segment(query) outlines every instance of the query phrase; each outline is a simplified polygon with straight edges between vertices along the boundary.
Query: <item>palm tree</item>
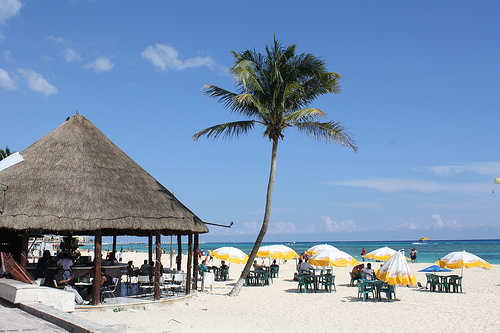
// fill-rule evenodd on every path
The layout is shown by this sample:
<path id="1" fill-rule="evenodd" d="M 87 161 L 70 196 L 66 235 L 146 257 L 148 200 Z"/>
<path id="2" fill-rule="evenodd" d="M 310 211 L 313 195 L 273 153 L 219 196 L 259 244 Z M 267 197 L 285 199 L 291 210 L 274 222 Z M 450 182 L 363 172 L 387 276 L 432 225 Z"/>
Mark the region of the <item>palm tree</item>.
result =
<path id="1" fill-rule="evenodd" d="M 285 48 L 274 38 L 274 44 L 270 48 L 266 43 L 266 55 L 254 51 L 247 50 L 240 54 L 232 51 L 236 61 L 230 70 L 235 76 L 238 93 L 232 92 L 213 85 L 207 85 L 203 87 L 205 94 L 216 99 L 232 112 L 250 119 L 211 126 L 193 135 L 193 139 L 197 140 L 201 137 L 225 138 L 238 137 L 249 132 L 257 124 L 263 126 L 264 134 L 272 143 L 271 167 L 267 190 L 267 198 L 263 223 L 246 265 L 239 279 L 229 295 L 234 296 L 238 295 L 250 270 L 259 248 L 267 231 L 270 219 L 272 198 L 276 167 L 276 158 L 279 139 L 283 139 L 285 130 L 289 127 L 293 127 L 315 139 L 331 143 L 337 143 L 357 150 L 354 141 L 344 127 L 337 122 L 330 121 L 324 122 L 318 121 L 326 116 L 325 112 L 308 106 L 316 97 L 329 93 L 340 94 L 339 80 L 341 75 L 327 71 L 324 61 L 310 54 L 296 55 L 296 43 Z"/>
<path id="2" fill-rule="evenodd" d="M 2 160 L 8 156 L 11 155 L 11 152 L 7 145 L 5 150 L 4 150 L 0 148 L 0 160 Z"/>

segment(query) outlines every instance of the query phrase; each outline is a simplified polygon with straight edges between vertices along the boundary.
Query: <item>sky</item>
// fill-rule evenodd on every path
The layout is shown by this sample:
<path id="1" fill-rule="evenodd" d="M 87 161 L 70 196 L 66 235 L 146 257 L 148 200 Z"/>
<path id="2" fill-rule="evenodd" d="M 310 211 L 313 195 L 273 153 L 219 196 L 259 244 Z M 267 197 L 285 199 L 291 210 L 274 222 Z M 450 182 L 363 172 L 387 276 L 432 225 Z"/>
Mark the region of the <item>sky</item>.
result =
<path id="1" fill-rule="evenodd" d="M 500 175 L 500 146 L 498 140 L 500 117 L 500 1 L 258 1 L 242 4 L 226 1 L 174 1 L 62 0 L 55 2 L 35 0 L 0 0 L 0 147 L 20 152 L 79 111 L 126 153 L 204 221 L 221 224 L 235 223 L 231 228 L 209 227 L 211 232 L 200 237 L 201 242 L 254 241 L 262 223 L 270 164 L 271 143 L 261 135 L 264 129 L 257 127 L 248 135 L 228 141 L 204 139 L 194 142 L 191 135 L 212 125 L 241 119 L 202 92 L 203 85 L 212 84 L 235 91 L 235 82 L 228 70 L 235 60 L 230 51 L 256 50 L 263 53 L 275 36 L 283 45 L 297 44 L 297 53 L 310 53 L 325 60 L 328 70 L 341 74 L 341 95 L 323 95 L 310 105 L 327 112 L 327 119 L 340 122 L 353 136 L 359 149 L 357 153 L 345 147 L 316 141 L 289 128 L 278 148 L 277 169 L 270 226 L 264 242 L 378 240 L 453 239 L 500 239 L 500 187 L 492 180 Z"/>

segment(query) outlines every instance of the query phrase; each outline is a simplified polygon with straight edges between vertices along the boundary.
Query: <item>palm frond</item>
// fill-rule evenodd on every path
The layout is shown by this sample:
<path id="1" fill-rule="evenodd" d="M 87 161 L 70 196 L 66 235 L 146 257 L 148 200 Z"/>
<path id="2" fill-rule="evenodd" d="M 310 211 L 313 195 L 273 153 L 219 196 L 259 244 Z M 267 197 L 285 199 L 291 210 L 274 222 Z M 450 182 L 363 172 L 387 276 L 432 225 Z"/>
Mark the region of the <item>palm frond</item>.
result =
<path id="1" fill-rule="evenodd" d="M 307 108 L 299 110 L 298 110 L 291 113 L 283 117 L 284 122 L 293 124 L 300 122 L 304 122 L 311 121 L 315 119 L 323 118 L 327 115 L 324 111 L 314 108 Z"/>
<path id="2" fill-rule="evenodd" d="M 237 137 L 248 132 L 253 129 L 255 121 L 251 120 L 247 121 L 240 121 L 221 124 L 210 127 L 199 132 L 193 135 L 192 138 L 195 141 L 204 136 L 208 138 L 212 137 L 216 139 L 220 137 L 224 139 L 229 139 L 233 137 Z"/>
<path id="3" fill-rule="evenodd" d="M 297 128 L 301 133 L 308 135 L 316 140 L 323 141 L 327 143 L 333 143 L 343 145 L 357 151 L 357 148 L 354 140 L 351 136 L 346 130 L 344 126 L 337 122 L 330 121 L 322 123 L 318 122 L 303 122 L 295 123 L 293 126 Z"/>

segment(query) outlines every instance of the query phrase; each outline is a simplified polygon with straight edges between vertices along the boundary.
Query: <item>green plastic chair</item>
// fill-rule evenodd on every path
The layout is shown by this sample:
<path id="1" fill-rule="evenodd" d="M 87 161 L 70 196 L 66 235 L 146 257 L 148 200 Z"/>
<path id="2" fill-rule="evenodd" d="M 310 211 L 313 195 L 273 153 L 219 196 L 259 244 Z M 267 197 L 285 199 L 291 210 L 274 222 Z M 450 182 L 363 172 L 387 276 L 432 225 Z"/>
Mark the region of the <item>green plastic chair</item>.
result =
<path id="1" fill-rule="evenodd" d="M 450 277 L 449 278 L 448 285 L 450 293 L 451 292 L 458 292 L 462 293 L 462 277 L 456 276 L 452 276 Z"/>
<path id="2" fill-rule="evenodd" d="M 386 283 L 384 283 L 380 288 L 380 292 L 381 294 L 384 293 L 386 294 L 387 302 L 388 302 L 392 299 L 396 299 L 396 295 L 395 291 L 396 287 L 394 285 L 390 285 Z"/>
<path id="3" fill-rule="evenodd" d="M 373 298 L 375 298 L 373 286 L 369 286 L 364 280 L 360 279 L 357 284 L 358 290 L 358 298 L 361 298 L 361 295 L 364 303 L 368 294 L 371 293 Z"/>
<path id="4" fill-rule="evenodd" d="M 270 268 L 271 278 L 278 278 L 279 276 L 279 266 L 271 266 Z"/>
<path id="5" fill-rule="evenodd" d="M 333 290 L 336 292 L 335 280 L 335 276 L 330 274 L 326 274 L 322 276 L 321 283 L 324 287 L 327 292 L 331 293 L 332 292 L 332 288 L 333 286 Z"/>
<path id="6" fill-rule="evenodd" d="M 228 279 L 228 268 L 225 268 L 221 270 L 220 275 L 220 281 L 227 281 Z"/>
<path id="7" fill-rule="evenodd" d="M 308 275 L 299 274 L 298 276 L 297 274 L 298 284 L 298 290 L 299 294 L 303 290 L 304 293 L 307 293 L 307 291 L 310 287 L 314 285 L 314 281 L 312 277 Z"/>
<path id="8" fill-rule="evenodd" d="M 430 279 L 430 286 L 429 290 L 433 292 L 436 291 L 441 291 L 443 288 L 443 286 L 439 279 L 439 277 L 435 275 L 431 274 L 427 277 Z"/>

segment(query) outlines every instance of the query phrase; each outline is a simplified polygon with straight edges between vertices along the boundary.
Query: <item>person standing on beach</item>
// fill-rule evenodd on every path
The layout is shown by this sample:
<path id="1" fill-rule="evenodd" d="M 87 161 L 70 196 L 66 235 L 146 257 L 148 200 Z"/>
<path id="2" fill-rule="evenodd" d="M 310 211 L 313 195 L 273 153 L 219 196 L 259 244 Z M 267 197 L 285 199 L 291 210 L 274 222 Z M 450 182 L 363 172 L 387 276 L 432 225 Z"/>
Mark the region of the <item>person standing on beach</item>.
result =
<path id="1" fill-rule="evenodd" d="M 362 258 L 362 261 L 365 261 L 365 257 L 364 259 L 363 255 L 366 254 L 366 250 L 363 248 L 362 249 L 361 254 Z"/>

